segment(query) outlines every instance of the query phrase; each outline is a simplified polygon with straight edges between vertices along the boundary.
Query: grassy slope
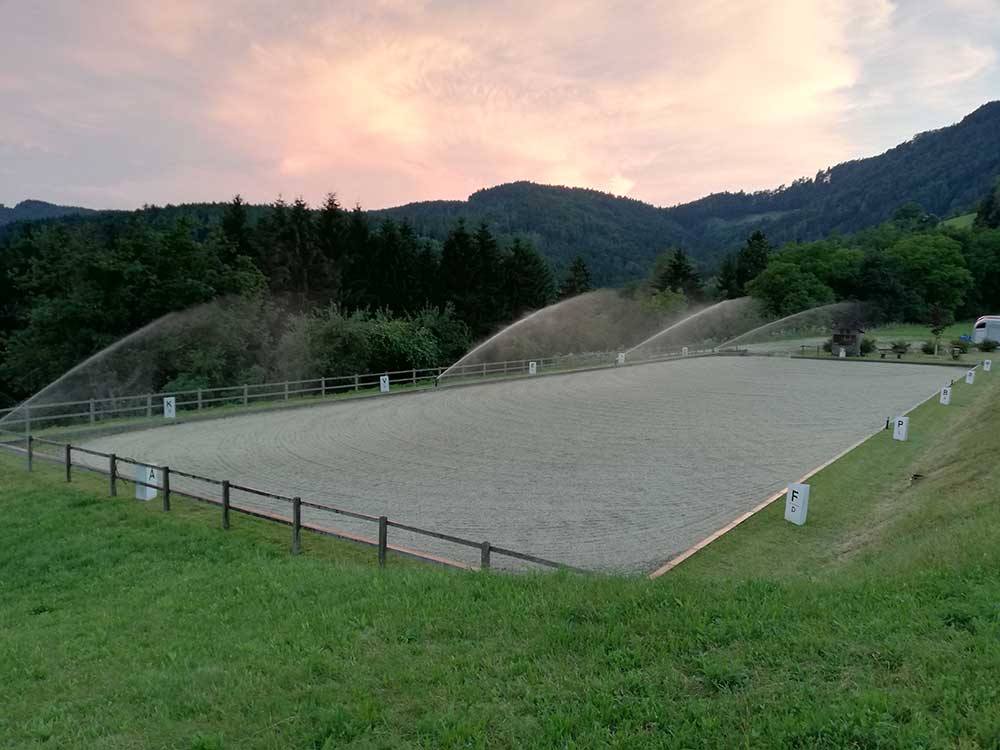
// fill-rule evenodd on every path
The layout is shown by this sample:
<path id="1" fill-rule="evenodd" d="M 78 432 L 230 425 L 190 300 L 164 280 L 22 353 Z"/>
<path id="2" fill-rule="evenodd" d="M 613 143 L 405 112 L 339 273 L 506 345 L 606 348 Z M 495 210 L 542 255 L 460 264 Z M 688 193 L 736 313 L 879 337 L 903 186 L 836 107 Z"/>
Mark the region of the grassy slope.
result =
<path id="1" fill-rule="evenodd" d="M 287 530 L 236 517 L 228 535 L 218 530 L 215 510 L 182 504 L 167 517 L 150 505 L 102 499 L 103 482 L 85 477 L 66 487 L 53 466 L 27 476 L 13 457 L 0 456 L 0 498 L 5 520 L 0 533 L 0 663 L 5 666 L 0 702 L 0 745 L 7 747 L 339 748 L 344 747 L 996 747 L 1000 739 L 1000 575 L 1000 471 L 996 466 L 1000 386 L 982 374 L 974 387 L 958 386 L 952 408 L 928 403 L 913 414 L 911 443 L 895 444 L 882 435 L 815 478 L 808 526 L 785 525 L 778 503 L 658 581 L 558 575 L 516 577 L 459 573 L 394 561 L 384 572 L 371 565 L 371 551 L 319 539 L 307 539 L 303 558 L 287 556 Z M 916 470 L 927 476 L 911 487 L 908 478 Z"/>
<path id="2" fill-rule="evenodd" d="M 916 324 L 899 324 L 874 329 L 868 334 L 875 336 L 880 343 L 889 343 L 896 340 L 904 340 L 914 342 L 921 342 L 933 339 L 928 326 L 924 326 Z M 972 335 L 974 320 L 959 321 L 946 328 L 942 335 L 941 340 L 944 344 L 963 335 Z"/>
<path id="3" fill-rule="evenodd" d="M 976 213 L 972 212 L 954 217 L 941 222 L 945 225 L 957 228 L 967 228 L 971 227 L 976 217 Z"/>

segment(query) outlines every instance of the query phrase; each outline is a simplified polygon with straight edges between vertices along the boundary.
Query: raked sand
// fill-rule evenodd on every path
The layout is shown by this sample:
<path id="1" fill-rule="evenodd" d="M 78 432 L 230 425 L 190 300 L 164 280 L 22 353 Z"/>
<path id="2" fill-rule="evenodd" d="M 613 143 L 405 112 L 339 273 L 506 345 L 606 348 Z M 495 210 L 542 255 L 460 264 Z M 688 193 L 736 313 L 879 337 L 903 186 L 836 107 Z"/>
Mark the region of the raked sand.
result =
<path id="1" fill-rule="evenodd" d="M 693 359 L 346 402 L 163 427 L 92 440 L 87 446 L 307 500 L 331 504 L 542 556 L 583 567 L 608 570 L 647 571 L 689 547 L 812 468 L 883 425 L 886 419 L 928 397 L 958 374 L 951 368 L 883 363 L 831 362 L 758 357 L 720 357 Z M 477 551 L 390 529 L 390 542 L 434 552 L 466 562 L 478 562 Z M 376 534 L 372 525 L 306 510 L 303 517 L 367 536 Z M 218 492 L 175 477 L 174 487 Z M 233 502 L 252 502 L 236 493 Z M 286 504 L 273 506 L 288 515 Z"/>

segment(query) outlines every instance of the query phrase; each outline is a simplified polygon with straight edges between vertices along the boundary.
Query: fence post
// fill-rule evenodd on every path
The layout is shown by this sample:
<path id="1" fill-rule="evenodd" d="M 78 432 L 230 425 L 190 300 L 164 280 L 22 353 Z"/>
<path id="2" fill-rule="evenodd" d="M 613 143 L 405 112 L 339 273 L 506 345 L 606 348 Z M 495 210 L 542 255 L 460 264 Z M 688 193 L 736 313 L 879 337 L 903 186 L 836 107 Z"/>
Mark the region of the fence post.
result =
<path id="1" fill-rule="evenodd" d="M 197 391 L 197 409 L 201 411 L 203 403 L 202 398 L 202 389 L 199 388 Z"/>
<path id="2" fill-rule="evenodd" d="M 109 459 L 109 493 L 111 497 L 117 497 L 116 475 L 117 469 L 116 454 L 110 454 Z"/>
<path id="3" fill-rule="evenodd" d="M 488 570 L 491 566 L 491 543 L 488 541 L 483 541 L 481 547 L 481 570 Z"/>
<path id="4" fill-rule="evenodd" d="M 293 529 L 292 554 L 296 555 L 300 554 L 301 536 L 301 498 L 296 496 L 293 500 Z"/>
<path id="5" fill-rule="evenodd" d="M 485 377 L 487 373 L 487 363 L 483 361 L 482 368 L 482 376 Z"/>
<path id="6" fill-rule="evenodd" d="M 412 371 L 412 385 L 416 387 L 417 381 L 416 371 L 415 367 Z"/>
<path id="7" fill-rule="evenodd" d="M 387 516 L 380 516 L 378 520 L 379 525 L 378 532 L 378 561 L 380 567 L 384 567 L 386 561 L 387 539 Z"/>
<path id="8" fill-rule="evenodd" d="M 95 404 L 94 399 L 89 399 L 89 420 L 91 425 L 95 424 L 96 419 L 95 408 Z"/>
<path id="9" fill-rule="evenodd" d="M 64 455 L 65 467 L 65 482 L 71 482 L 72 453 L 72 447 L 70 444 L 66 444 L 64 449 L 65 457 Z"/>
<path id="10" fill-rule="evenodd" d="M 321 397 L 325 397 L 326 395 L 326 377 L 324 376 L 325 377 L 321 377 Z"/>
<path id="11" fill-rule="evenodd" d="M 170 479 L 170 470 L 168 466 L 163 466 L 162 471 L 163 512 L 169 512 L 171 508 L 170 505 L 171 498 Z"/>
<path id="12" fill-rule="evenodd" d="M 248 405 L 248 385 L 244 384 L 243 387 L 243 405 L 246 406 Z"/>
<path id="13" fill-rule="evenodd" d="M 147 418 L 152 418 L 152 395 L 146 395 L 146 414 Z"/>
<path id="14" fill-rule="evenodd" d="M 358 391 L 359 389 L 359 375 L 355 373 L 354 378 L 354 391 Z"/>
<path id="15" fill-rule="evenodd" d="M 289 396 L 289 382 L 285 381 L 283 385 L 284 391 L 284 400 L 288 400 Z"/>
<path id="16" fill-rule="evenodd" d="M 223 480 L 222 485 L 222 506 L 223 510 L 222 519 L 222 528 L 227 531 L 230 527 L 230 521 L 229 517 L 230 513 L 230 484 L 229 480 Z"/>
<path id="17" fill-rule="evenodd" d="M 33 469 L 33 437 L 29 434 L 26 439 L 27 455 L 27 469 L 30 473 Z"/>
<path id="18" fill-rule="evenodd" d="M 31 418 L 30 405 L 25 405 L 25 435 L 27 441 L 31 433 Z"/>

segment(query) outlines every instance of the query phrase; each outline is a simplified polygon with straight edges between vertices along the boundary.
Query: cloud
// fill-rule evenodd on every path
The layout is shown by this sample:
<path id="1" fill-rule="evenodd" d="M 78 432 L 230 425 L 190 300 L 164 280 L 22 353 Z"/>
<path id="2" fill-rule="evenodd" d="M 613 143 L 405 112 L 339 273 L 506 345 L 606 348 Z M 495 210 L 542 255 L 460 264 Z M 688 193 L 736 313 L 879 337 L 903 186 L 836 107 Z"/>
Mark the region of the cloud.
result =
<path id="1" fill-rule="evenodd" d="M 625 5 L 579 0 L 456 3 L 452 0 L 347 0 L 334 4 L 308 0 L 286 7 L 264 2 L 175 2 L 18 5 L 0 43 L 0 89 L 21 91 L 0 122 L 0 145 L 30 144 L 35 153 L 62 154 L 64 161 L 20 154 L 21 190 L 46 190 L 45 198 L 103 197 L 113 205 L 227 198 L 238 191 L 256 201 L 299 194 L 316 203 L 329 190 L 372 207 L 433 198 L 462 198 L 480 187 L 520 179 L 593 187 L 667 205 L 716 190 L 769 187 L 912 134 L 914 121 L 963 111 L 996 80 L 996 56 L 984 21 L 997 6 L 989 0 L 947 0 L 950 5 L 882 0 L 762 0 L 756 4 L 706 0 L 700 3 L 638 1 Z"/>

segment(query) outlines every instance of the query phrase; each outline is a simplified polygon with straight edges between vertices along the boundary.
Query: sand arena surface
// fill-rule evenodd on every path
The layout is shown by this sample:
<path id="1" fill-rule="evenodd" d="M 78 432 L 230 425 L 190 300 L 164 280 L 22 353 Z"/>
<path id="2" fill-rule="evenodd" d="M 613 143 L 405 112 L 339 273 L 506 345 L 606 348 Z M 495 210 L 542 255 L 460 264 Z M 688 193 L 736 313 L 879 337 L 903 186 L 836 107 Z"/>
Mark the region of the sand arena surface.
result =
<path id="1" fill-rule="evenodd" d="M 86 446 L 278 493 L 365 512 L 586 567 L 610 570 L 647 571 L 677 554 L 808 471 L 957 377 L 954 369 L 881 363 L 862 364 L 753 357 L 721 357 L 685 360 L 356 401 L 156 428 L 93 440 Z M 390 529 L 389 541 L 476 563 L 477 551 Z M 373 525 L 304 509 L 303 518 L 372 537 Z M 217 494 L 217 490 L 175 478 L 172 485 Z M 251 502 L 234 492 L 233 502 Z M 286 503 L 272 505 L 290 515 Z"/>

